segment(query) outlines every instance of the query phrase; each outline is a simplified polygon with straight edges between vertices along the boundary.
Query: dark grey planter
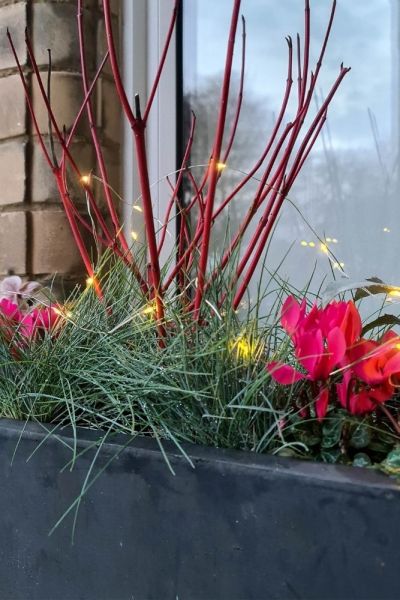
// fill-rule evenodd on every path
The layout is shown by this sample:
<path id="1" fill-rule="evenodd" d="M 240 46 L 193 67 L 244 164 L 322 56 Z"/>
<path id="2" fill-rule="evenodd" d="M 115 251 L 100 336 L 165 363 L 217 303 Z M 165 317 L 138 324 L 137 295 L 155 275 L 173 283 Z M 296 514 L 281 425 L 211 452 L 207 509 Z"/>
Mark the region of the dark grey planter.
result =
<path id="1" fill-rule="evenodd" d="M 171 475 L 157 446 L 152 440 L 140 439 L 124 449 L 88 491 L 80 506 L 74 546 L 70 546 L 72 515 L 49 537 L 48 532 L 79 493 L 93 457 L 93 450 L 79 458 L 73 471 L 60 471 L 71 458 L 72 437 L 66 432 L 58 439 L 48 438 L 28 462 L 27 458 L 46 436 L 40 426 L 4 420 L 0 422 L 0 504 L 1 518 L 0 555 L 0 600 L 218 600 L 283 599 L 392 600 L 400 598 L 398 571 L 400 563 L 400 491 L 396 483 L 385 477 L 360 469 L 343 468 L 250 454 L 196 447 L 186 448 L 194 463 L 195 469 L 170 445 L 168 451 L 176 476 Z M 102 447 L 95 470 L 102 468 L 122 444 L 120 439 Z M 80 450 L 94 440 L 91 432 L 81 432 Z M 20 438 L 12 467 L 11 459 Z"/>

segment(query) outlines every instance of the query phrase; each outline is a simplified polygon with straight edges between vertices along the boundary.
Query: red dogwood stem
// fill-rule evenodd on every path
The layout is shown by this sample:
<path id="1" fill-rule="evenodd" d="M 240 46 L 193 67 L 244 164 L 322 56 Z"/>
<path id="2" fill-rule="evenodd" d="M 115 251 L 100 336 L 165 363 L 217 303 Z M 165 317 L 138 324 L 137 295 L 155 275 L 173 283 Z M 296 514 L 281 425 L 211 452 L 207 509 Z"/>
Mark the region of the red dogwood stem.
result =
<path id="1" fill-rule="evenodd" d="M 191 150 L 194 139 L 194 135 L 196 120 L 194 113 L 192 113 L 191 125 L 189 135 L 184 154 L 179 171 L 177 180 L 172 192 L 167 209 L 164 221 L 161 230 L 160 240 L 158 248 L 158 254 L 160 255 L 162 250 L 172 209 L 177 199 L 182 182 L 188 160 L 189 160 Z"/>
<path id="2" fill-rule="evenodd" d="M 74 120 L 71 128 L 69 132 L 67 137 L 66 146 L 69 147 L 75 134 L 78 125 L 85 110 L 86 106 L 90 99 L 93 93 L 94 89 L 106 63 L 109 57 L 108 49 L 101 62 L 99 67 L 87 92 L 84 99 Z"/>
<path id="3" fill-rule="evenodd" d="M 262 165 L 269 153 L 275 141 L 285 115 L 290 97 L 293 82 L 292 77 L 292 58 L 293 54 L 292 41 L 290 37 L 286 38 L 289 52 L 288 67 L 288 72 L 285 91 L 279 114 L 272 132 L 269 138 L 266 146 L 261 156 L 251 170 L 225 199 L 214 213 L 213 216 L 213 222 L 224 209 L 251 179 Z M 281 139 L 282 143 L 285 141 Z"/>
<path id="4" fill-rule="evenodd" d="M 242 51 L 240 75 L 239 88 L 235 113 L 228 142 L 222 161 L 224 163 L 226 163 L 229 157 L 236 135 L 238 125 L 240 117 L 243 100 L 244 81 L 246 57 L 246 23 L 244 18 L 242 14 Z"/>
<path id="5" fill-rule="evenodd" d="M 136 120 L 127 97 L 119 69 L 113 34 L 112 29 L 112 20 L 110 6 L 110 0 L 103 0 L 103 8 L 106 34 L 108 50 L 109 50 L 110 60 L 114 81 L 119 99 L 125 114 L 132 128 L 136 122 Z"/>
<path id="6" fill-rule="evenodd" d="M 146 150 L 145 143 L 145 130 L 142 120 L 137 120 L 134 129 L 137 160 L 137 166 L 140 184 L 146 233 L 146 238 L 149 250 L 149 256 L 150 262 L 149 266 L 150 284 L 156 303 L 156 309 L 157 319 L 161 322 L 164 318 L 164 308 L 160 286 L 160 269 L 156 238 L 149 180 Z"/>
<path id="7" fill-rule="evenodd" d="M 221 96 L 212 157 L 210 163 L 208 188 L 205 206 L 203 232 L 199 263 L 197 273 L 197 287 L 194 306 L 196 320 L 200 315 L 200 309 L 203 297 L 206 270 L 208 259 L 211 230 L 216 187 L 218 176 L 217 164 L 220 159 L 221 149 L 225 126 L 230 85 L 235 41 L 240 8 L 241 0 L 235 0 L 233 8 L 231 22 Z"/>
<path id="8" fill-rule="evenodd" d="M 120 243 L 122 248 L 129 260 L 133 260 L 131 253 L 123 232 L 114 204 L 110 191 L 108 175 L 101 146 L 98 136 L 90 96 L 86 104 L 86 108 L 90 130 L 103 184 L 103 188 L 107 204 L 108 209 L 114 228 L 115 237 Z M 85 42 L 83 30 L 83 15 L 82 0 L 78 0 L 78 10 L 77 17 L 79 45 L 82 81 L 85 98 L 88 94 L 88 80 L 86 64 L 85 46 Z M 139 271 L 136 267 L 135 272 Z"/>
<path id="9" fill-rule="evenodd" d="M 65 174 L 65 157 L 67 158 L 72 168 L 76 174 L 79 180 L 81 180 L 82 175 L 67 146 L 59 127 L 52 109 L 43 84 L 38 66 L 34 55 L 32 46 L 28 35 L 26 35 L 26 45 L 29 57 L 39 88 L 41 95 L 58 140 L 63 150 L 63 157 L 61 162 L 63 177 Z M 112 247 L 114 243 L 108 229 L 104 219 L 96 203 L 92 190 L 86 186 L 87 197 L 88 197 L 91 207 L 107 239 L 110 240 L 110 247 Z M 35 121 L 35 117 L 33 117 L 34 123 Z"/>
<path id="10" fill-rule="evenodd" d="M 248 286 L 256 268 L 266 244 L 268 238 L 275 223 L 282 205 L 293 184 L 295 177 L 292 175 L 297 175 L 299 171 L 298 167 L 308 143 L 311 138 L 315 143 L 316 137 L 312 135 L 318 127 L 321 119 L 325 120 L 327 108 L 342 80 L 349 70 L 342 67 L 340 74 L 320 110 L 314 120 L 296 156 L 287 180 L 282 189 L 278 192 L 280 185 L 278 185 L 265 212 L 262 220 L 253 238 L 258 238 L 258 245 L 253 258 L 244 278 L 235 296 L 233 304 L 234 308 L 237 308 Z M 253 251 L 254 245 L 242 260 L 237 272 L 237 277 L 239 277 L 243 271 L 245 265 Z M 278 195 L 280 196 L 274 207 L 275 201 Z M 259 237 L 262 229 L 262 235 Z"/>
<path id="11" fill-rule="evenodd" d="M 170 46 L 173 33 L 175 28 L 180 0 L 175 0 L 174 8 L 173 9 L 167 34 L 159 64 L 153 83 L 152 87 L 147 103 L 144 113 L 143 119 L 144 125 L 146 125 L 155 95 L 157 91 L 162 72 L 163 71 L 168 52 Z"/>
<path id="12" fill-rule="evenodd" d="M 77 247 L 84 263 L 87 272 L 89 276 L 93 281 L 93 285 L 97 295 L 102 301 L 103 295 L 100 284 L 95 276 L 94 270 L 80 232 L 74 217 L 72 213 L 70 205 L 71 201 L 64 184 L 64 179 L 62 175 L 61 170 L 57 169 L 54 173 L 60 196 L 62 200 L 65 212 Z"/>
<path id="13" fill-rule="evenodd" d="M 100 299 L 103 297 L 100 286 L 95 278 L 92 265 L 70 205 L 71 202 L 67 190 L 65 189 L 62 171 L 53 164 L 44 142 L 35 114 L 29 92 L 15 48 L 9 31 L 7 29 L 7 35 L 17 66 L 18 70 L 23 86 L 28 107 L 32 120 L 35 132 L 37 136 L 46 160 L 51 168 L 54 175 L 59 193 L 63 203 L 67 218 L 69 222 L 74 239 L 85 266 L 87 272 L 94 282 L 96 292 Z"/>

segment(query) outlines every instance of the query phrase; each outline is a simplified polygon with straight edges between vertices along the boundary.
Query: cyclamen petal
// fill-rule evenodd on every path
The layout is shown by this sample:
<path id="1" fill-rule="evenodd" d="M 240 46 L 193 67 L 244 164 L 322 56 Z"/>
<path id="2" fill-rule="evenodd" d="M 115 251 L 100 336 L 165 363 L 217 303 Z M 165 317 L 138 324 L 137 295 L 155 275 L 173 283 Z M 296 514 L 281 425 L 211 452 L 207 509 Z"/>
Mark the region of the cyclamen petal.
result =
<path id="1" fill-rule="evenodd" d="M 329 401 L 329 390 L 325 386 L 320 392 L 317 397 L 315 404 L 315 408 L 317 417 L 319 421 L 322 421 L 326 415 Z"/>
<path id="2" fill-rule="evenodd" d="M 327 339 L 327 345 L 330 356 L 331 367 L 332 369 L 339 364 L 343 359 L 345 355 L 346 351 L 346 344 L 345 335 L 339 327 L 336 327 L 329 332 Z"/>
<path id="3" fill-rule="evenodd" d="M 392 357 L 388 359 L 384 367 L 383 372 L 385 378 L 389 378 L 393 375 L 399 373 L 400 373 L 400 352 L 396 352 Z"/>
<path id="4" fill-rule="evenodd" d="M 9 294 L 16 294 L 19 290 L 22 285 L 22 279 L 18 276 L 9 276 L 3 279 L 0 283 L 0 297 L 9 298 Z"/>
<path id="5" fill-rule="evenodd" d="M 377 341 L 361 339 L 355 346 L 348 351 L 348 363 L 352 365 L 352 369 L 357 377 L 368 383 L 378 383 L 382 378 L 382 373 L 379 367 L 378 357 L 382 352 Z"/>
<path id="6" fill-rule="evenodd" d="M 324 381 L 328 379 L 334 369 L 342 363 L 346 353 L 346 344 L 343 332 L 337 327 L 332 330 L 328 334 L 326 347 L 321 354 L 321 356 L 314 372 L 314 379 Z"/>
<path id="7" fill-rule="evenodd" d="M 292 336 L 296 329 L 301 319 L 304 318 L 305 310 L 305 300 L 300 305 L 298 302 L 293 296 L 289 296 L 284 303 L 281 310 L 281 322 L 282 326 L 288 334 L 290 336 Z"/>
<path id="8" fill-rule="evenodd" d="M 351 394 L 349 400 L 349 405 L 348 409 L 350 413 L 356 415 L 368 413 L 373 411 L 376 407 L 376 403 L 371 399 L 370 395 L 367 390 L 363 390 L 358 393 Z"/>
<path id="9" fill-rule="evenodd" d="M 22 314 L 19 310 L 18 306 L 5 297 L 0 300 L 0 312 L 6 317 L 10 319 L 16 320 L 20 320 L 22 318 Z"/>
<path id="10" fill-rule="evenodd" d="M 387 380 L 375 387 L 371 387 L 357 380 L 355 373 L 350 369 L 344 373 L 342 382 L 336 385 L 338 399 L 341 405 L 352 414 L 357 415 L 373 412 L 379 403 L 383 403 L 393 397 L 395 389 Z"/>
<path id="11" fill-rule="evenodd" d="M 347 308 L 347 302 L 337 302 L 333 301 L 327 305 L 324 309 L 320 310 L 320 327 L 324 336 L 327 337 L 330 331 L 334 328 L 340 325 L 343 321 L 345 317 Z"/>
<path id="12" fill-rule="evenodd" d="M 321 330 L 317 330 L 317 331 L 304 334 L 298 337 L 296 348 L 296 356 L 301 365 L 309 372 L 310 379 L 315 380 L 318 378 L 320 363 L 322 357 L 324 353 L 324 348 Z"/>
<path id="13" fill-rule="evenodd" d="M 351 300 L 347 304 L 347 308 L 345 316 L 342 323 L 341 328 L 343 332 L 345 337 L 346 343 L 349 346 L 355 343 L 360 337 L 362 329 L 362 323 L 360 314 L 355 305 Z"/>
<path id="14" fill-rule="evenodd" d="M 272 362 L 267 365 L 267 370 L 273 379 L 278 383 L 282 385 L 292 385 L 297 382 L 306 379 L 306 376 L 302 373 L 298 371 L 291 366 L 276 362 Z"/>

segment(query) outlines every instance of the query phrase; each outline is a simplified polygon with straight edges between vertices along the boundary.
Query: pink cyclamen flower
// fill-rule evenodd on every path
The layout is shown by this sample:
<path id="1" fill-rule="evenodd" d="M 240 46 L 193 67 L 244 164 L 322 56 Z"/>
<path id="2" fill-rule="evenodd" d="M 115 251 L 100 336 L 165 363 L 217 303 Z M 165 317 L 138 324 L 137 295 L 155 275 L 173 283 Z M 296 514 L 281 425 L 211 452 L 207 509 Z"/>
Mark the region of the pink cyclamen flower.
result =
<path id="1" fill-rule="evenodd" d="M 32 281 L 24 283 L 20 277 L 15 275 L 4 278 L 0 283 L 0 301 L 5 299 L 18 306 L 18 307 L 26 305 L 27 299 L 31 298 L 34 292 L 38 290 L 41 286 L 38 282 Z"/>
<path id="2" fill-rule="evenodd" d="M 310 312 L 306 315 L 306 304 L 304 299 L 300 304 L 293 296 L 289 296 L 286 300 L 282 307 L 281 314 L 281 322 L 282 326 L 291 338 L 295 344 L 299 337 L 305 332 L 320 330 L 325 338 L 333 328 L 338 327 L 343 332 L 347 346 L 351 345 L 360 337 L 362 328 L 361 318 L 355 305 L 352 301 L 346 302 L 340 302 L 332 301 L 324 308 L 319 308 L 314 304 Z"/>
<path id="3" fill-rule="evenodd" d="M 3 322 L 0 321 L 0 325 L 4 328 L 8 327 L 8 334 L 11 335 L 9 328 L 12 325 L 18 333 L 24 337 L 31 339 L 37 337 L 37 335 L 53 329 L 59 317 L 58 312 L 52 307 L 42 307 L 33 309 L 28 312 L 24 312 L 14 303 L 4 298 L 0 300 L 0 313 L 3 317 Z"/>
<path id="4" fill-rule="evenodd" d="M 307 315 L 304 299 L 301 304 L 292 296 L 287 298 L 282 308 L 281 319 L 282 326 L 291 338 L 294 345 L 296 358 L 303 371 L 297 369 L 292 366 L 274 361 L 267 365 L 267 370 L 276 381 L 283 385 L 289 385 L 302 380 L 313 381 L 316 394 L 315 405 L 318 418 L 323 419 L 327 411 L 329 399 L 328 381 L 332 372 L 343 363 L 348 347 L 355 343 L 361 333 L 361 320 L 358 312 L 353 302 L 333 302 L 320 309 L 315 304 Z"/>
<path id="5" fill-rule="evenodd" d="M 23 315 L 19 309 L 18 305 L 14 303 L 10 300 L 6 298 L 2 298 L 0 301 L 0 311 L 7 319 L 18 322 L 22 319 Z"/>
<path id="6" fill-rule="evenodd" d="M 23 334 L 30 338 L 34 337 L 38 334 L 46 331 L 50 332 L 54 327 L 60 315 L 51 307 L 44 307 L 42 308 L 36 308 L 22 317 L 21 322 Z"/>

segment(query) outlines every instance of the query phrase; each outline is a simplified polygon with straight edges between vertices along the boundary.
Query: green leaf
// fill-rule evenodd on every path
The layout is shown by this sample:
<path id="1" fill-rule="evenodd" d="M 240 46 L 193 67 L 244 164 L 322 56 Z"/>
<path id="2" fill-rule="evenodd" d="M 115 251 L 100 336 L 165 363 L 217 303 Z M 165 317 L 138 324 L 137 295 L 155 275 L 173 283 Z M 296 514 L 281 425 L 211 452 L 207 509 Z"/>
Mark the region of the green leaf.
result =
<path id="1" fill-rule="evenodd" d="M 380 327 L 387 326 L 400 325 L 400 319 L 394 315 L 386 314 L 379 317 L 373 321 L 365 325 L 362 330 L 362 335 L 365 335 L 369 331 L 375 328 Z"/>
<path id="2" fill-rule="evenodd" d="M 356 301 L 368 296 L 373 295 L 382 294 L 387 294 L 390 290 L 394 289 L 393 286 L 386 284 L 380 279 L 376 277 L 371 277 L 366 279 L 366 285 L 359 286 L 355 293 L 354 299 Z"/>
<path id="3" fill-rule="evenodd" d="M 364 448 L 368 446 L 371 440 L 371 435 L 370 428 L 366 425 L 358 425 L 352 434 L 349 443 L 350 446 L 357 449 Z"/>
<path id="4" fill-rule="evenodd" d="M 340 459 L 341 455 L 340 449 L 326 449 L 322 451 L 321 452 L 321 457 L 324 462 L 331 464 L 337 463 Z"/>
<path id="5" fill-rule="evenodd" d="M 372 463 L 370 458 L 366 453 L 360 452 L 355 455 L 353 459 L 352 465 L 356 467 L 363 467 L 363 468 L 371 466 Z"/>
<path id="6" fill-rule="evenodd" d="M 400 475 L 400 445 L 398 445 L 389 453 L 384 461 L 382 461 L 381 466 L 385 472 L 394 475 Z"/>
<path id="7" fill-rule="evenodd" d="M 295 451 L 292 449 L 287 447 L 278 451 L 276 454 L 281 457 L 292 458 L 297 456 Z"/>
<path id="8" fill-rule="evenodd" d="M 387 290 L 393 289 L 393 287 L 387 285 L 381 280 L 375 277 L 371 277 L 361 281 L 352 281 L 348 279 L 331 282 L 328 285 L 322 293 L 322 300 L 325 305 L 338 295 L 346 292 L 355 290 L 356 291 L 355 295 L 357 299 L 370 295 L 370 293 L 382 293 L 383 289 L 387 294 Z M 380 291 L 369 291 L 372 290 L 378 290 L 379 287 Z M 357 297 L 358 293 L 360 297 Z"/>
<path id="9" fill-rule="evenodd" d="M 319 434 L 312 431 L 308 431 L 304 430 L 305 431 L 299 431 L 297 436 L 299 440 L 300 441 L 306 445 L 311 447 L 320 444 L 321 440 L 321 436 Z"/>
<path id="10" fill-rule="evenodd" d="M 322 448 L 328 449 L 338 445 L 340 441 L 344 422 L 341 420 L 333 420 L 331 421 L 326 421 L 322 428 Z"/>

